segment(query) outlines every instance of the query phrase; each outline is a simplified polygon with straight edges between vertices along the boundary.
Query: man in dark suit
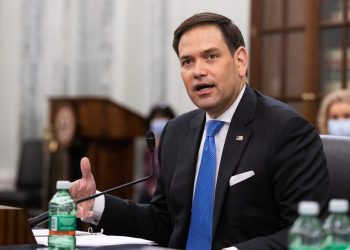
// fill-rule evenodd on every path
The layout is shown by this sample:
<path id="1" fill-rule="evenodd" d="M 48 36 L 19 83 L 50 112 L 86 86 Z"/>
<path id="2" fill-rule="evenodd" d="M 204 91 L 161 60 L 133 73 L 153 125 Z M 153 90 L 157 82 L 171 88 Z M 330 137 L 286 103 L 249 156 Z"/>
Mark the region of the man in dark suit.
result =
<path id="1" fill-rule="evenodd" d="M 238 28 L 226 17 L 211 13 L 201 13 L 186 20 L 175 30 L 173 46 L 180 60 L 182 77 L 188 94 L 192 101 L 199 109 L 182 115 L 169 122 L 163 132 L 159 148 L 160 169 L 155 196 L 150 205 L 141 205 L 107 195 L 102 197 L 103 201 L 97 201 L 79 206 L 79 217 L 88 217 L 108 234 L 115 234 L 146 238 L 168 247 L 175 248 L 199 249 L 196 241 L 207 244 L 205 248 L 220 249 L 230 247 L 241 250 L 248 249 L 287 249 L 287 231 L 297 216 L 297 204 L 303 200 L 314 200 L 320 203 L 323 210 L 326 206 L 329 183 L 326 162 L 321 141 L 313 126 L 286 104 L 265 96 L 249 87 L 246 82 L 247 66 L 247 53 L 242 35 Z M 211 203 L 196 193 L 202 183 L 202 160 L 208 157 L 201 153 L 207 149 L 206 142 L 209 133 L 207 128 L 212 120 L 221 122 L 221 127 L 215 136 L 214 187 L 208 182 L 206 194 L 214 193 L 213 204 L 209 209 L 212 216 L 211 221 L 201 220 L 198 228 L 203 228 L 203 235 L 197 235 L 199 230 L 191 230 L 193 225 L 206 216 L 207 211 L 199 211 Z M 71 192 L 74 197 L 84 196 L 95 192 L 95 185 L 88 160 L 83 157 L 81 165 L 83 177 L 72 185 Z M 206 232 L 208 224 L 210 231 Z M 196 205 L 199 199 L 200 205 Z"/>

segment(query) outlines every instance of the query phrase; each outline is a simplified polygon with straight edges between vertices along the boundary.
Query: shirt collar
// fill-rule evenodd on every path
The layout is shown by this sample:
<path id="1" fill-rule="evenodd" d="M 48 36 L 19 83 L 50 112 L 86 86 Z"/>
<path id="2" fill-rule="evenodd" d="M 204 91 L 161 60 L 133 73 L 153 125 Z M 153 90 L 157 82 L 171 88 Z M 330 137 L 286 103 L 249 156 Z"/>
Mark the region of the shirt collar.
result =
<path id="1" fill-rule="evenodd" d="M 222 114 L 215 119 L 216 120 L 224 121 L 224 122 L 229 124 L 230 123 L 235 112 L 239 103 L 242 98 L 244 92 L 246 88 L 246 83 L 240 92 L 238 96 L 232 105 Z M 210 114 L 206 113 L 206 121 L 213 120 L 213 118 L 208 115 Z"/>

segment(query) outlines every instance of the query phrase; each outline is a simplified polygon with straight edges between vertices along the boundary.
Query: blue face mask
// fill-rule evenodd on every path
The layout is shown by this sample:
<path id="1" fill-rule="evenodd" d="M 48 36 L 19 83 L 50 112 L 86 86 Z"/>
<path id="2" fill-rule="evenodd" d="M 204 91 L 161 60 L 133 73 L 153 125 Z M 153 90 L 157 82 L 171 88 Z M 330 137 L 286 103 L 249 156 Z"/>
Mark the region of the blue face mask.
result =
<path id="1" fill-rule="evenodd" d="M 161 134 L 165 126 L 169 120 L 170 119 L 162 118 L 157 118 L 150 121 L 150 126 L 151 132 L 152 130 L 156 137 L 159 137 Z"/>
<path id="2" fill-rule="evenodd" d="M 347 119 L 330 119 L 328 122 L 328 130 L 329 134 L 333 135 L 346 136 L 350 136 L 350 118 L 345 118 Z"/>

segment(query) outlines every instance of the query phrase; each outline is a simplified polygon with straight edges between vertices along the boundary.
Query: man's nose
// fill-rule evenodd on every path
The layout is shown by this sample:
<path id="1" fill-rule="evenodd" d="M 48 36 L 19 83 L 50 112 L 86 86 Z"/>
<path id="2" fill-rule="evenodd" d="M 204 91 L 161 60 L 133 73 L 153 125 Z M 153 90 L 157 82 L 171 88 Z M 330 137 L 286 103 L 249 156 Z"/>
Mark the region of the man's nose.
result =
<path id="1" fill-rule="evenodd" d="M 199 78 L 203 76 L 207 75 L 207 69 L 205 64 L 206 63 L 200 60 L 197 60 L 194 66 L 193 70 L 193 74 L 194 78 Z"/>

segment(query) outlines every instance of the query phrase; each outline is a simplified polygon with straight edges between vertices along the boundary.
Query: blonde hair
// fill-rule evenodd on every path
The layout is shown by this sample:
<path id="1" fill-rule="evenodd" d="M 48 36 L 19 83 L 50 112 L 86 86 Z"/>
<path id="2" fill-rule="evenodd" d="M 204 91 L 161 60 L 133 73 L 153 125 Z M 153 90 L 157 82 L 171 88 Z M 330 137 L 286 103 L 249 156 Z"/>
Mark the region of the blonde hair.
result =
<path id="1" fill-rule="evenodd" d="M 320 134 L 328 134 L 328 130 L 327 127 L 329 109 L 332 104 L 336 102 L 349 102 L 350 104 L 350 89 L 339 89 L 328 94 L 324 97 L 321 103 L 317 118 L 317 124 Z"/>

